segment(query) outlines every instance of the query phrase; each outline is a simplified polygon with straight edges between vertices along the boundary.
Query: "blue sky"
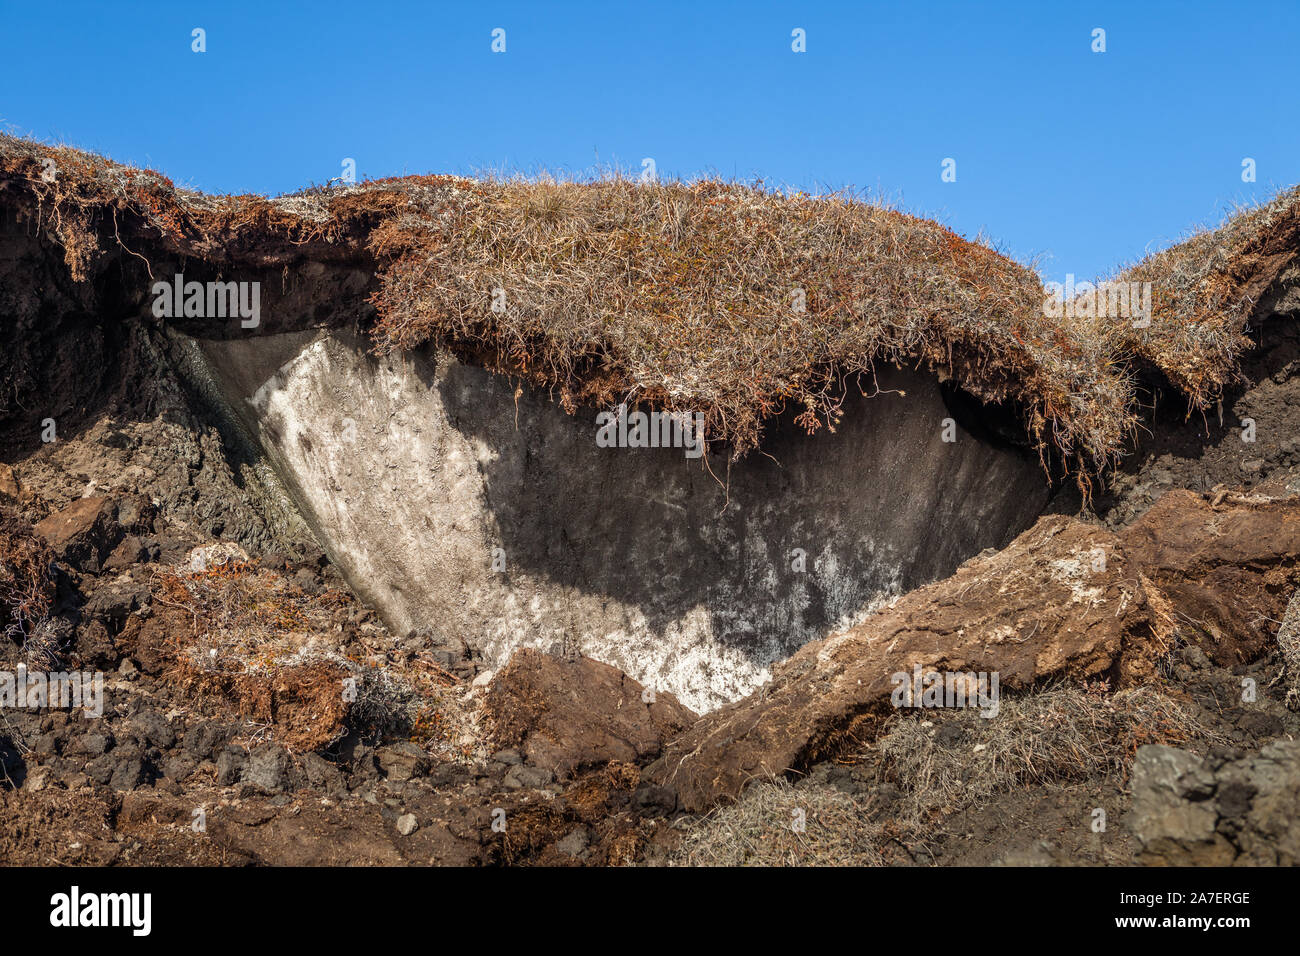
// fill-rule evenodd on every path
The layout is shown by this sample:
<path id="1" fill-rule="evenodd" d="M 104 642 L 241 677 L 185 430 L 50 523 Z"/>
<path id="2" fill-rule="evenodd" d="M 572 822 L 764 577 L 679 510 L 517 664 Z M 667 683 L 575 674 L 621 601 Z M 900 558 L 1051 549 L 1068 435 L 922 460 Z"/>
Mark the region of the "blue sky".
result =
<path id="1" fill-rule="evenodd" d="M 1299 3 L 975 3 L 494 3 L 52 2 L 0 0 L 0 127 L 160 169 L 179 183 L 208 191 L 280 193 L 339 176 L 343 157 L 355 157 L 360 176 L 548 168 L 578 172 L 611 162 L 638 170 L 652 156 L 661 176 L 715 173 L 805 189 L 857 187 L 939 220 L 966 236 L 982 235 L 1020 261 L 1036 260 L 1045 278 L 1094 277 L 1175 241 L 1196 224 L 1216 221 L 1236 202 L 1254 202 L 1300 180 Z M 207 52 L 191 52 L 191 29 L 206 30 Z M 806 30 L 807 53 L 791 51 L 794 28 Z M 493 54 L 491 31 L 506 30 L 506 53 Z M 943 159 L 956 159 L 956 182 L 941 182 Z M 1106 53 L 1092 53 L 1093 29 L 1106 30 Z M 1255 159 L 1257 182 L 1241 181 L 1245 157 Z"/>

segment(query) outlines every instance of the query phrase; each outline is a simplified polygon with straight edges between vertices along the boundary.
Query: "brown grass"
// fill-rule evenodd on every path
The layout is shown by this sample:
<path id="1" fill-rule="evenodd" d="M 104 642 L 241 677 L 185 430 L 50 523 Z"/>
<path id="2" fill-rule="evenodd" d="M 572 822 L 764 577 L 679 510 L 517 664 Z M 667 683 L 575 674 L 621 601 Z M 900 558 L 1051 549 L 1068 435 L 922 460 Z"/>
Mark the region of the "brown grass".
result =
<path id="1" fill-rule="evenodd" d="M 671 411 L 704 413 L 706 435 L 732 443 L 735 456 L 757 446 L 764 421 L 790 408 L 807 431 L 835 427 L 851 380 L 882 362 L 931 366 L 987 399 L 1024 399 L 1029 434 L 1067 454 L 1116 449 L 1128 426 L 1124 380 L 1066 328 L 1042 317 L 1042 287 L 1035 273 L 935 223 L 839 196 L 786 195 L 717 181 L 640 184 L 618 178 L 594 183 L 520 180 L 426 184 L 405 213 L 380 225 L 370 242 L 385 267 L 376 303 L 382 318 L 374 334 L 380 351 L 408 349 L 430 340 L 472 354 L 488 366 L 554 390 L 565 409 L 642 402 Z M 504 311 L 492 312 L 493 289 L 504 290 Z"/>
<path id="2" fill-rule="evenodd" d="M 810 196 L 717 181 L 638 183 L 614 175 L 593 182 L 412 176 L 279 197 L 209 196 L 176 188 L 167 178 L 71 149 L 0 136 L 0 191 L 16 190 L 32 202 L 41 225 L 60 242 L 74 278 L 86 278 L 104 244 L 120 243 L 142 259 L 158 251 L 202 258 L 226 269 L 328 259 L 372 262 L 378 273 L 376 347 L 383 353 L 431 344 L 551 391 L 567 410 L 627 402 L 704 415 L 707 439 L 729 443 L 733 458 L 758 446 L 765 422 L 787 410 L 809 431 L 836 427 L 846 393 L 855 386 L 870 392 L 877 362 L 926 367 L 986 401 L 1012 401 L 1044 458 L 1055 453 L 1083 476 L 1115 461 L 1137 421 L 1134 367 L 1157 368 L 1198 409 L 1215 400 L 1235 372 L 1245 318 L 1269 282 L 1297 255 L 1297 189 L 1131 268 L 1120 279 L 1153 282 L 1154 321 L 1150 329 L 1134 329 L 1130 319 L 1056 320 L 1044 316 L 1045 291 L 1036 273 L 933 222 L 840 195 Z M 59 174 L 52 184 L 40 176 L 43 159 L 54 159 Z M 491 309 L 496 289 L 504 290 L 504 309 Z"/>
<path id="3" fill-rule="evenodd" d="M 1127 774 L 1139 746 L 1153 742 L 1177 746 L 1224 741 L 1157 686 L 1143 686 L 1108 694 L 1103 684 L 1081 687 L 1062 685 L 1002 699 L 999 715 L 989 719 L 962 708 L 895 717 L 870 748 L 845 762 L 857 762 L 866 773 L 859 785 L 866 796 L 859 800 L 832 785 L 811 780 L 793 784 L 784 778 L 753 781 L 735 803 L 683 824 L 685 832 L 670 861 L 677 865 L 882 865 L 879 848 L 892 839 L 921 840 L 947 816 L 985 804 L 998 795 L 1033 786 Z M 898 799 L 885 808 L 873 807 L 874 795 L 887 783 L 897 789 Z M 790 826 L 795 809 L 804 809 L 807 830 L 797 834 Z"/>
<path id="4" fill-rule="evenodd" d="M 690 824 L 670 859 L 670 865 L 693 866 L 878 866 L 883 864 L 879 849 L 882 826 L 869 820 L 865 807 L 833 786 L 813 784 L 793 785 L 786 779 L 754 781 L 736 803 L 720 808 Z M 796 813 L 802 811 L 802 830 L 795 829 Z"/>
<path id="5" fill-rule="evenodd" d="M 876 761 L 877 779 L 894 783 L 904 796 L 894 818 L 905 827 L 917 832 L 934 819 L 980 804 L 995 794 L 1044 783 L 1085 780 L 1095 776 L 1127 773 L 1138 748 L 1145 744 L 1177 745 L 1218 740 L 1214 732 L 1156 686 L 1146 685 L 1107 694 L 1104 684 L 1081 687 L 1063 685 L 1002 700 L 999 715 L 984 719 L 973 710 L 948 710 L 898 718 L 864 757 Z M 955 742 L 946 742 L 939 729 L 955 723 L 965 731 Z"/>
<path id="6" fill-rule="evenodd" d="M 1293 187 L 1258 207 L 1238 209 L 1215 228 L 1202 228 L 1181 243 L 1149 257 L 1123 271 L 1118 278 L 1123 281 L 1152 282 L 1154 320 L 1150 329 L 1120 328 L 1124 334 L 1115 347 L 1160 370 L 1199 409 L 1215 399 L 1234 374 L 1238 355 L 1251 344 L 1242 332 L 1256 302 L 1300 253 L 1300 187 Z"/>

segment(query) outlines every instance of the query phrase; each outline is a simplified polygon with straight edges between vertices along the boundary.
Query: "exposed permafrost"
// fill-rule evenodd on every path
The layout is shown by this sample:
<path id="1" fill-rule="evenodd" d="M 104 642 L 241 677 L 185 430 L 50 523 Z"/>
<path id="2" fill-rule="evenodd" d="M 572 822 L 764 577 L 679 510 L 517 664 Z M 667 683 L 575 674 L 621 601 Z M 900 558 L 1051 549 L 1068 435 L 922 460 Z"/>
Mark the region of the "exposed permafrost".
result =
<path id="1" fill-rule="evenodd" d="M 599 448 L 595 409 L 569 416 L 543 396 L 445 356 L 372 356 L 360 339 L 321 331 L 198 343 L 226 400 L 258 439 L 324 547 L 355 588 L 399 631 L 433 629 L 463 637 L 497 667 L 519 646 L 573 649 L 615 666 L 701 712 L 739 698 L 767 679 L 770 665 L 809 641 L 861 620 L 874 601 L 948 574 L 969 555 L 1003 543 L 1032 522 L 1047 500 L 1046 482 L 1036 461 L 986 445 L 958 429 L 956 443 L 942 440 L 953 429 L 934 379 L 899 371 L 880 375 L 878 395 L 850 400 L 838 433 L 807 437 L 788 425 L 774 425 L 762 451 L 727 470 L 725 458 L 708 456 L 714 474 L 676 449 Z"/>

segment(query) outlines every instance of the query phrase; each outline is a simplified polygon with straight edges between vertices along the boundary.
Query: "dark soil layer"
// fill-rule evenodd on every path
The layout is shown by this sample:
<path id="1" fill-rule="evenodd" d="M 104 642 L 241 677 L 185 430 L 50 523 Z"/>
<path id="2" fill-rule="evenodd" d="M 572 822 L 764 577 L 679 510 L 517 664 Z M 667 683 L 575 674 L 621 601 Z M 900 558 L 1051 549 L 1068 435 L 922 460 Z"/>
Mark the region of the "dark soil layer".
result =
<path id="1" fill-rule="evenodd" d="M 1148 385 L 1149 402 L 1139 442 L 1111 479 L 1107 493 L 1098 497 L 1096 511 L 1112 526 L 1122 525 L 1141 515 L 1160 494 L 1174 487 L 1207 492 L 1236 487 L 1266 494 L 1300 492 L 1300 374 L 1300 326 L 1295 321 L 1300 305 L 1291 276 L 1263 302 L 1247 333 L 1256 346 L 1242 358 L 1240 379 L 1227 389 L 1218 406 L 1205 413 L 1190 413 L 1179 396 L 1153 380 Z"/>

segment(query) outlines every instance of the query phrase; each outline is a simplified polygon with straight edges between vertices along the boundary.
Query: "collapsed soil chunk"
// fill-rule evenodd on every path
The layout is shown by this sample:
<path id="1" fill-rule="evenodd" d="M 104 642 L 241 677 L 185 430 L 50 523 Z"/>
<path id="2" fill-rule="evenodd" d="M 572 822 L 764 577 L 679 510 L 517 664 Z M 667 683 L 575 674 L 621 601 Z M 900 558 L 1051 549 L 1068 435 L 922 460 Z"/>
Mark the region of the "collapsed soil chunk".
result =
<path id="1" fill-rule="evenodd" d="M 735 797 L 753 777 L 786 774 L 872 737 L 890 712 L 899 672 L 998 673 L 1001 690 L 1024 690 L 1049 679 L 1113 678 L 1116 685 L 1152 676 L 1157 659 L 1173 648 L 1176 633 L 1200 644 L 1212 660 L 1237 665 L 1262 653 L 1294 587 L 1300 553 L 1300 500 L 1218 504 L 1185 490 L 1166 494 L 1133 528 L 1118 534 L 1078 520 L 1047 516 L 999 553 L 972 559 L 950 578 L 912 592 L 848 632 L 809 644 L 776 668 L 772 684 L 759 693 L 707 715 L 681 737 L 646 772 L 647 779 L 674 789 L 683 808 L 699 811 Z"/>
<path id="2" fill-rule="evenodd" d="M 532 649 L 520 649 L 491 683 L 487 696 L 487 711 L 495 725 L 494 738 L 504 747 L 518 748 L 527 762 L 567 777 L 577 769 L 617 761 L 637 763 L 656 756 L 666 742 L 692 724 L 697 717 L 668 692 L 653 693 L 617 669 L 587 657 L 564 659 Z"/>

